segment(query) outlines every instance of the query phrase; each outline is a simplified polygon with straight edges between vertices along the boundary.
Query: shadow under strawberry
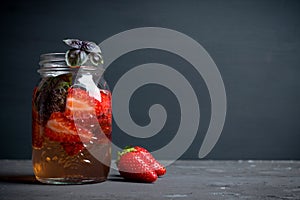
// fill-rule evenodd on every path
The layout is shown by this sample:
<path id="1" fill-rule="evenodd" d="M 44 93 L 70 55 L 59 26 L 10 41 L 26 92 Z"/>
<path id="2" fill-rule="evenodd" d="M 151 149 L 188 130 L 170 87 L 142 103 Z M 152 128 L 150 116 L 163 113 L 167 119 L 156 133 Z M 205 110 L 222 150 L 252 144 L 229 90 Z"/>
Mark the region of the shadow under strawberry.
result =
<path id="1" fill-rule="evenodd" d="M 148 184 L 152 184 L 154 183 L 150 183 L 136 180 L 130 179 L 124 179 L 121 175 L 115 174 L 111 174 L 113 175 L 109 175 L 109 178 L 108 176 L 107 181 L 116 182 L 120 182 L 133 183 L 137 183 Z"/>

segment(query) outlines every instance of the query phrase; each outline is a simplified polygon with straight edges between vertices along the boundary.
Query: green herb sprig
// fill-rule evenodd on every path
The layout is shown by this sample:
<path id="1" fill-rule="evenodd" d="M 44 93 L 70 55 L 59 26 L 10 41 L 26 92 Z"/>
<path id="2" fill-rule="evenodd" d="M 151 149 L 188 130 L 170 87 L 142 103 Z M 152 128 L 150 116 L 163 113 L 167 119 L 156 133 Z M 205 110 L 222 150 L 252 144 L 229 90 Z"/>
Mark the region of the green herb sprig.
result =
<path id="1" fill-rule="evenodd" d="M 89 60 L 93 65 L 97 66 L 104 63 L 101 50 L 99 46 L 93 42 L 87 41 L 83 41 L 76 39 L 66 39 L 62 41 L 73 49 L 71 49 L 66 52 L 65 59 L 65 60 L 68 66 L 72 67 L 76 67 L 80 66 L 84 64 Z"/>

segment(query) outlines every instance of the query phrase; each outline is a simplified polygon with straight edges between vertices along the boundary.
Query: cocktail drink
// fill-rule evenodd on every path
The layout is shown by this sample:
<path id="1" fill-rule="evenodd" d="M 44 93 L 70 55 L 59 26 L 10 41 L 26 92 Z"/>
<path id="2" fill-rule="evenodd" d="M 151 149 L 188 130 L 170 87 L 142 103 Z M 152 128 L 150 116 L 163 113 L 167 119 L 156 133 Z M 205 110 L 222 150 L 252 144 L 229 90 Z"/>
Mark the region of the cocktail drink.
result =
<path id="1" fill-rule="evenodd" d="M 40 182 L 54 184 L 77 184 L 91 182 L 100 182 L 106 180 L 110 168 L 111 154 L 112 109 L 111 108 L 111 94 L 105 81 L 101 78 L 100 84 L 95 84 L 94 78 L 95 70 L 88 68 L 85 70 L 81 67 L 76 69 L 67 67 L 64 62 L 64 54 L 47 54 L 42 57 L 40 72 L 42 79 L 34 90 L 32 104 L 32 144 L 33 150 L 32 154 L 33 168 L 36 177 Z"/>

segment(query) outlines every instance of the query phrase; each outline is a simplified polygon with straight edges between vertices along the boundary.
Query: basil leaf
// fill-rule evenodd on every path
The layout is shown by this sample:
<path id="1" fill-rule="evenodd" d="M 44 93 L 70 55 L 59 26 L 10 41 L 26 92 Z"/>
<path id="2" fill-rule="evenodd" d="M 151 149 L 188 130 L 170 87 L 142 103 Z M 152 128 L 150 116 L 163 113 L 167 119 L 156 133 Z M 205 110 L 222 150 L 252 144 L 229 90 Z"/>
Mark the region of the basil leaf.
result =
<path id="1" fill-rule="evenodd" d="M 101 53 L 101 50 L 99 46 L 93 42 L 85 41 L 82 43 L 82 45 L 81 49 L 83 50 L 91 53 L 92 52 L 97 53 Z"/>
<path id="2" fill-rule="evenodd" d="M 96 53 L 92 52 L 89 54 L 89 59 L 93 65 L 98 66 L 100 64 L 104 64 L 103 58 L 102 57 L 100 53 Z"/>
<path id="3" fill-rule="evenodd" d="M 68 66 L 80 66 L 86 62 L 88 58 L 88 56 L 86 52 L 81 50 L 75 49 L 71 49 L 66 52 L 65 59 Z"/>
<path id="4" fill-rule="evenodd" d="M 47 77 L 43 78 L 39 85 L 35 96 L 34 97 L 34 104 L 37 109 L 38 112 L 40 117 L 40 123 L 44 125 L 48 122 L 47 121 L 53 112 L 63 112 L 65 109 L 67 93 L 68 93 L 68 88 L 71 87 L 72 83 L 72 74 L 70 73 L 68 74 L 63 74 L 58 76 L 52 77 Z"/>
<path id="5" fill-rule="evenodd" d="M 71 48 L 79 49 L 83 46 L 82 45 L 83 42 L 77 39 L 66 39 L 62 41 L 69 46 L 73 47 Z"/>

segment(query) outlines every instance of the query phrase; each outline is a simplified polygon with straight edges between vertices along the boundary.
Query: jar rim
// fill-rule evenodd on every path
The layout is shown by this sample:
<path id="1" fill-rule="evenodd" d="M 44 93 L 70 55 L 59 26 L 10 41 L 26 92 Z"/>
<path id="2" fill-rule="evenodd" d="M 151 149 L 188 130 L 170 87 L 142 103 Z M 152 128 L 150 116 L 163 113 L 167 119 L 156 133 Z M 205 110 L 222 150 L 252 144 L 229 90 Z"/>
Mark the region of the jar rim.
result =
<path id="1" fill-rule="evenodd" d="M 65 57 L 66 53 L 56 52 L 58 53 L 49 53 L 41 54 L 39 64 L 40 68 L 38 69 L 38 73 L 42 74 L 45 73 L 51 73 L 55 72 L 64 73 L 68 73 L 71 71 L 77 71 L 80 69 L 82 69 L 82 71 L 95 71 L 99 70 L 99 67 L 96 67 L 88 64 L 83 66 L 73 67 L 68 66 L 65 60 Z"/>
<path id="2" fill-rule="evenodd" d="M 64 62 L 65 67 L 68 67 L 65 62 L 65 53 L 45 53 L 40 55 L 40 59 L 39 64 L 41 68 L 42 68 L 44 64 L 48 63 L 57 62 L 63 62 L 60 64 L 63 64 Z"/>

